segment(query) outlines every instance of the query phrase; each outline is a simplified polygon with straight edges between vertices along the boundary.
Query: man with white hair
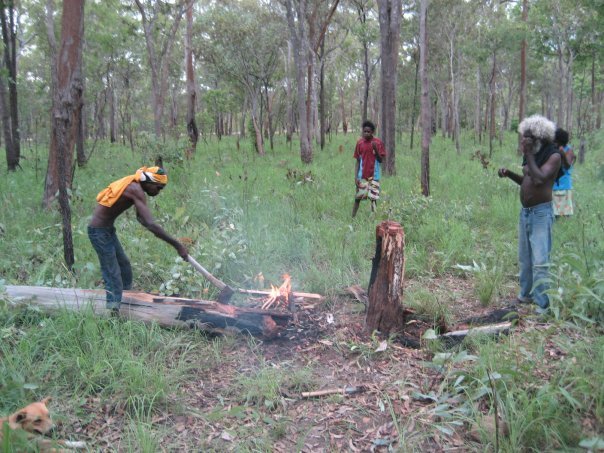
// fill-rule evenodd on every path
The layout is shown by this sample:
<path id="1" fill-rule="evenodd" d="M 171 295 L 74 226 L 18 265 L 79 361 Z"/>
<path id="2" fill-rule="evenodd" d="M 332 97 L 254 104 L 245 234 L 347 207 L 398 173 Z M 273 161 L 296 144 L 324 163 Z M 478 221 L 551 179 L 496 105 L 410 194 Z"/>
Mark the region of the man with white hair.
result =
<path id="1" fill-rule="evenodd" d="M 523 154 L 522 175 L 517 174 L 505 168 L 500 168 L 498 172 L 499 177 L 506 177 L 520 185 L 520 199 L 522 206 L 519 221 L 519 260 L 520 274 L 519 278 L 520 288 L 518 302 L 523 303 L 535 302 L 538 306 L 536 309 L 537 313 L 544 313 L 549 306 L 549 299 L 546 292 L 549 288 L 547 282 L 552 242 L 552 227 L 554 220 L 552 204 L 554 182 L 559 175 L 561 168 L 561 156 L 554 142 L 556 125 L 541 115 L 534 115 L 523 120 L 520 124 L 518 130 L 521 135 L 521 149 Z"/>

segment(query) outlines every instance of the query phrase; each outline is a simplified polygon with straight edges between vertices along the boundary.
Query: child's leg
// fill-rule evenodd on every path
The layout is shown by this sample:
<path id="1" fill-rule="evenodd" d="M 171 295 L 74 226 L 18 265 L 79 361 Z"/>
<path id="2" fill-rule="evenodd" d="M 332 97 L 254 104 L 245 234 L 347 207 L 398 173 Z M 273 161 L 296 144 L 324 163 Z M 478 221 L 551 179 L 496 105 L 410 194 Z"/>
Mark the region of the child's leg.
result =
<path id="1" fill-rule="evenodd" d="M 376 207 L 377 205 L 376 200 L 371 200 L 371 212 L 376 212 Z"/>
<path id="2" fill-rule="evenodd" d="M 353 219 L 356 215 L 360 205 L 360 200 L 355 200 L 352 213 L 352 214 Z"/>

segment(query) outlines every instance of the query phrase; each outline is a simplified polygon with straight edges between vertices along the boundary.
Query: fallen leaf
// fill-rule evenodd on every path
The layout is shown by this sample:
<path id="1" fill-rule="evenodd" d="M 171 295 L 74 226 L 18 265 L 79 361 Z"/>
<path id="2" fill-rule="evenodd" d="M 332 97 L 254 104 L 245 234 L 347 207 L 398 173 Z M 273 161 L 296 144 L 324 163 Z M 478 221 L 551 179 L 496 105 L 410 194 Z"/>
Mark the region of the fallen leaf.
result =
<path id="1" fill-rule="evenodd" d="M 388 347 L 388 343 L 387 340 L 381 341 L 375 352 L 381 352 L 385 351 Z"/>
<path id="2" fill-rule="evenodd" d="M 233 436 L 229 433 L 226 431 L 222 431 L 220 438 L 224 440 L 230 442 L 234 440 L 234 436 Z"/>

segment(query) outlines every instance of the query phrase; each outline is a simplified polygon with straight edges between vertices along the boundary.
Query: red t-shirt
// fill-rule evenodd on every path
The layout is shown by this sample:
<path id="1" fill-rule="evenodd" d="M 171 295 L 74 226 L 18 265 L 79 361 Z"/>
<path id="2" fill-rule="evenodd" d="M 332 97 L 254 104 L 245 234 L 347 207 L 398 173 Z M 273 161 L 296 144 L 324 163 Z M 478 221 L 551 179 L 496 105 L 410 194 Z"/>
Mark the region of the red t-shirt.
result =
<path id="1" fill-rule="evenodd" d="M 386 155 L 386 151 L 383 142 L 374 136 L 371 141 L 361 137 L 357 142 L 354 153 L 354 158 L 360 162 L 358 179 L 367 179 L 371 178 L 377 181 L 380 179 L 380 165 L 373 153 L 373 144 L 375 144 L 377 154 L 383 159 Z"/>

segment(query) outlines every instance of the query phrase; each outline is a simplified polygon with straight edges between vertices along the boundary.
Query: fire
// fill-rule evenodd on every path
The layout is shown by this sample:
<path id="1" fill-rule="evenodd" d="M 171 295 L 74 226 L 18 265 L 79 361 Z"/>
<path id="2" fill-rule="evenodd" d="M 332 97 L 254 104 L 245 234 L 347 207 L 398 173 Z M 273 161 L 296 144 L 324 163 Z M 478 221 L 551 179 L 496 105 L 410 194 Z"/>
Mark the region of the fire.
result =
<path id="1" fill-rule="evenodd" d="M 288 274 L 284 274 L 283 277 L 284 281 L 281 286 L 277 287 L 271 284 L 271 291 L 266 300 L 262 306 L 262 309 L 267 309 L 274 305 L 287 305 L 289 301 L 289 295 L 291 291 L 291 278 Z"/>

